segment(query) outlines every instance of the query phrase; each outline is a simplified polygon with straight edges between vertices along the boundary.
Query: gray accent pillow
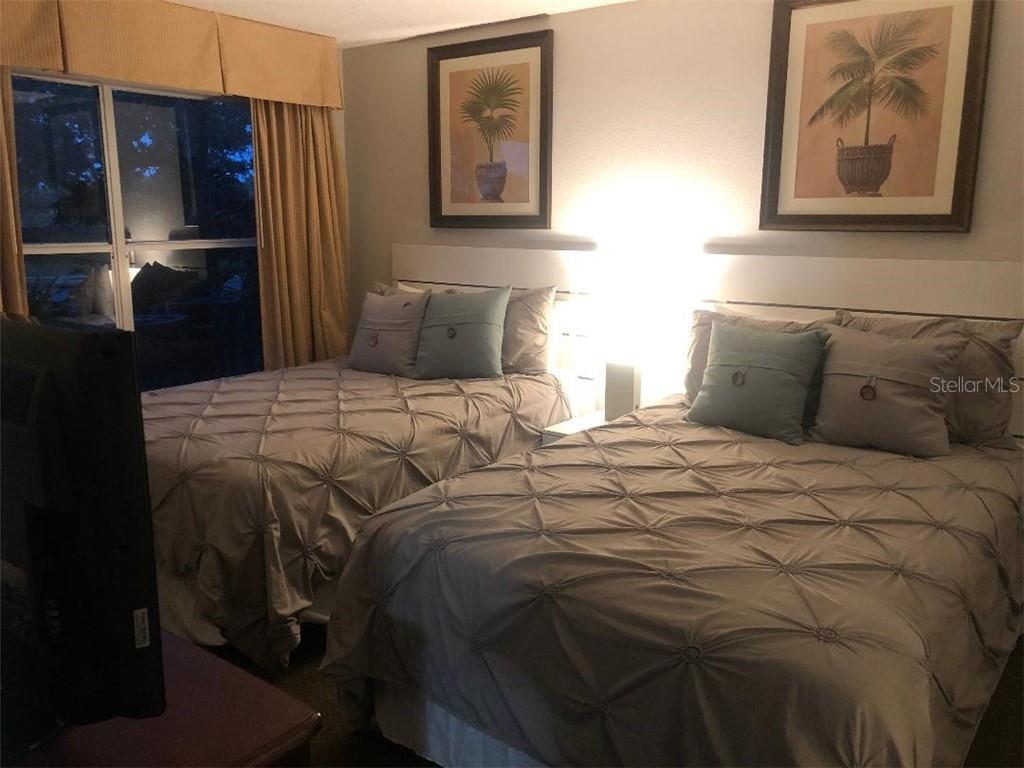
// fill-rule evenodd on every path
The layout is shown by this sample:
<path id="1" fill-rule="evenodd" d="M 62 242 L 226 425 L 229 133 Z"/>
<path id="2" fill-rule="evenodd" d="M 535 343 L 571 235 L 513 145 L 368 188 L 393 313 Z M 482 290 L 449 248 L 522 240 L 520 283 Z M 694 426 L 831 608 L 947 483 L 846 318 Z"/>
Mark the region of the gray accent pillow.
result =
<path id="1" fill-rule="evenodd" d="M 509 287 L 492 290 L 461 294 L 432 294 L 424 317 L 416 363 L 416 376 L 423 379 L 450 378 L 496 378 L 502 375 L 501 356 L 504 320 L 510 293 Z"/>
<path id="2" fill-rule="evenodd" d="M 828 332 L 820 329 L 803 332 L 766 331 L 715 320 L 712 324 L 708 358 L 701 386 L 687 415 L 688 420 L 706 425 L 721 426 L 784 441 L 791 444 L 801 444 L 804 438 L 803 417 L 810 384 L 822 362 Z"/>
<path id="3" fill-rule="evenodd" d="M 502 349 L 502 369 L 508 373 L 544 373 L 548 371 L 549 338 L 556 291 L 554 285 L 515 293 L 510 296 L 505 316 Z"/>
<path id="4" fill-rule="evenodd" d="M 1024 327 L 1024 321 L 976 320 L 948 317 L 904 318 L 854 314 L 841 310 L 836 316 L 839 325 L 896 338 L 924 339 L 930 338 L 962 341 L 962 350 L 957 357 L 952 379 L 952 390 L 945 394 L 946 418 L 951 441 L 981 444 L 999 441 L 1007 434 L 1013 410 L 1012 380 L 1014 376 L 1013 348 Z M 1001 381 L 1002 387 L 985 383 Z"/>
<path id="5" fill-rule="evenodd" d="M 721 313 L 705 310 L 696 310 L 693 314 L 693 321 L 689 354 L 689 368 L 685 378 L 686 402 L 692 404 L 701 387 L 708 358 L 712 327 L 713 322 L 726 323 L 757 330 L 792 333 L 798 333 L 821 329 L 828 330 L 836 320 L 834 315 L 806 322 L 755 318 L 748 316 Z M 820 390 L 820 367 L 810 385 L 803 420 L 804 428 L 808 429 L 812 426 L 817 409 Z"/>
<path id="6" fill-rule="evenodd" d="M 966 341 L 948 337 L 920 340 L 898 339 L 837 326 L 832 332 L 824 367 L 821 399 L 816 422 L 811 432 L 812 439 L 833 444 L 871 448 L 922 457 L 949 455 L 950 451 L 943 394 L 935 385 L 935 379 L 951 376 Z"/>
<path id="7" fill-rule="evenodd" d="M 502 368 L 505 373 L 539 374 L 547 372 L 550 343 L 550 333 L 556 290 L 555 286 L 511 292 L 505 315 L 502 348 Z M 386 295 L 417 293 L 423 289 L 396 280 L 393 284 L 375 283 L 374 292 Z M 455 288 L 442 291 L 447 294 L 460 293 Z"/>
<path id="8" fill-rule="evenodd" d="M 382 296 L 372 293 L 366 294 L 358 327 L 354 337 L 348 361 L 349 366 L 354 369 L 406 377 L 415 376 L 418 346 L 425 312 L 430 298 L 429 291 L 419 294 L 401 294 L 393 296 Z"/>

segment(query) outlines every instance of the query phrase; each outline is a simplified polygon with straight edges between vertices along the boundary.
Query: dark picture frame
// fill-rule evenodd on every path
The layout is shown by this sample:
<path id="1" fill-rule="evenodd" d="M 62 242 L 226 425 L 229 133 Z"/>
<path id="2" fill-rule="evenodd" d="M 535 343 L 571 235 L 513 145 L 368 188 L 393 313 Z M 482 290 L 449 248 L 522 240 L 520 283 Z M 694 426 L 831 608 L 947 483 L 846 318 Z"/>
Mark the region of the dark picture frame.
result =
<path id="1" fill-rule="evenodd" d="M 899 210 L 899 202 L 894 197 L 892 213 L 850 213 L 832 212 L 796 213 L 779 211 L 785 132 L 789 127 L 785 123 L 791 28 L 794 14 L 804 10 L 832 6 L 857 4 L 863 0 L 774 0 L 760 214 L 760 230 L 900 231 L 927 232 L 970 232 L 982 125 L 982 119 L 993 11 L 993 0 L 973 0 L 967 42 L 966 69 L 951 201 L 948 211 L 937 213 L 913 213 Z M 854 199 L 847 186 L 847 198 L 834 197 L 838 200 Z M 899 13 L 899 3 L 893 1 L 893 13 Z M 876 186 L 875 194 L 867 193 L 868 197 L 882 197 Z M 837 154 L 835 173 L 839 174 L 840 160 Z M 889 140 L 891 154 L 896 135 Z M 794 180 L 796 164 L 789 180 Z M 837 152 L 842 144 L 837 140 Z M 938 156 L 935 165 L 943 160 Z"/>
<path id="2" fill-rule="evenodd" d="M 534 32 L 429 48 L 427 52 L 428 94 L 428 119 L 430 206 L 430 226 L 444 228 L 518 228 L 551 229 L 551 145 L 552 109 L 553 33 L 550 29 Z M 453 156 L 451 130 L 445 131 L 442 120 L 442 88 L 450 87 L 441 80 L 442 63 L 453 60 L 539 48 L 539 61 L 528 66 L 539 66 L 539 93 L 524 93 L 517 80 L 510 84 L 512 90 L 509 103 L 514 103 L 523 96 L 530 99 L 531 109 L 539 109 L 539 120 L 529 124 L 528 155 L 536 151 L 536 160 L 531 160 L 525 183 L 529 196 L 529 203 L 510 204 L 508 213 L 501 212 L 500 207 L 507 202 L 493 188 L 480 190 L 480 185 L 489 183 L 480 179 L 480 166 L 505 166 L 503 161 L 495 162 L 494 147 L 499 146 L 495 138 L 483 139 L 485 128 L 479 128 L 480 145 L 490 151 L 490 161 L 478 163 L 477 176 L 472 192 L 479 200 L 458 204 L 451 199 L 451 162 L 448 169 L 441 168 L 445 158 Z M 466 188 L 470 182 L 462 175 L 462 190 Z M 506 181 L 504 176 L 496 183 L 503 187 Z M 503 113 L 513 113 L 515 109 L 502 109 Z M 449 200 L 442 197 L 449 188 Z M 481 212 L 473 212 L 472 208 L 480 206 Z M 460 122 L 471 123 L 467 117 Z M 504 173 L 511 175 L 506 165 Z"/>

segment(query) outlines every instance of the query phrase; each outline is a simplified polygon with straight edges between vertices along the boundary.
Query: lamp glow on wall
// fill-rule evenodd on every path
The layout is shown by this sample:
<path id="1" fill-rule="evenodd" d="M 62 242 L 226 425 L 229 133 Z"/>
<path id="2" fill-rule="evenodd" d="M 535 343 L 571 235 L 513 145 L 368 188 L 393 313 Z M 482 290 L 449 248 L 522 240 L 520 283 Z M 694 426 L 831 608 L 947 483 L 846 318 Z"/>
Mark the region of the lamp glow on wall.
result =
<path id="1" fill-rule="evenodd" d="M 703 300 L 716 294 L 716 259 L 703 253 L 704 243 L 711 238 L 734 235 L 742 231 L 738 212 L 715 182 L 675 170 L 635 168 L 605 175 L 582 190 L 567 209 L 565 224 L 571 232 L 592 237 L 598 244 L 601 277 L 598 290 L 599 326 L 596 333 L 601 340 L 606 364 L 606 412 L 611 417 L 631 403 L 649 404 L 683 389 L 693 309 Z"/>

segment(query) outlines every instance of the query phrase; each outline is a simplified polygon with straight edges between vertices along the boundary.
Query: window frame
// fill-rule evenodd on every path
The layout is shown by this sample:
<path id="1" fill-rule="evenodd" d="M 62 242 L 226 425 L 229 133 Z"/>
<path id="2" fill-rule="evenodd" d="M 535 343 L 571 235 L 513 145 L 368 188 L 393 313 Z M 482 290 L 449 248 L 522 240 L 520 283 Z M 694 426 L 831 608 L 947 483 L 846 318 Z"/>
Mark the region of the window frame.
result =
<path id="1" fill-rule="evenodd" d="M 84 77 L 71 77 L 38 70 L 12 69 L 11 76 L 44 81 L 97 88 L 97 92 L 102 140 L 101 148 L 105 170 L 105 189 L 110 242 L 85 242 L 22 244 L 23 255 L 30 256 L 93 253 L 107 253 L 110 258 L 111 275 L 114 283 L 115 323 L 120 330 L 134 331 L 134 314 L 131 295 L 131 268 L 135 266 L 135 250 L 188 250 L 257 247 L 257 238 L 169 240 L 127 240 L 117 142 L 114 91 L 124 91 L 148 95 L 201 100 L 223 98 L 223 94 L 175 91 L 140 87 Z"/>

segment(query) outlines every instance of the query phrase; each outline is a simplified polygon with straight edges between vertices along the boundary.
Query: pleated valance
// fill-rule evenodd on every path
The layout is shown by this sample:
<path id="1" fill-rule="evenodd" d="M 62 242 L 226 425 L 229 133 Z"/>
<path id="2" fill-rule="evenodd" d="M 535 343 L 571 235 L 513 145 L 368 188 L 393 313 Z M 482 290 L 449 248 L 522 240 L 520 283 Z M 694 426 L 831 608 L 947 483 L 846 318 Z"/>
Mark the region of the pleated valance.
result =
<path id="1" fill-rule="evenodd" d="M 298 31 L 159 0 L 0 0 L 0 63 L 13 67 L 59 71 L 102 79 L 179 90 L 226 94 L 304 105 L 341 108 L 342 100 L 336 40 L 329 37 Z"/>
<path id="2" fill-rule="evenodd" d="M 69 2 L 62 0 L 60 7 L 63 35 L 63 49 L 67 73 L 123 82 L 134 82 L 180 90 L 224 93 L 219 52 L 216 14 L 167 2 L 128 0 L 81 0 Z"/>
<path id="3" fill-rule="evenodd" d="M 218 15 L 222 72 L 226 92 L 271 101 L 335 107 L 342 107 L 342 94 L 339 76 L 337 44 L 333 38 L 314 35 L 231 16 Z"/>
<path id="4" fill-rule="evenodd" d="M 0 0 L 0 64 L 42 70 L 63 71 L 63 62 L 60 25 L 57 0 Z"/>

